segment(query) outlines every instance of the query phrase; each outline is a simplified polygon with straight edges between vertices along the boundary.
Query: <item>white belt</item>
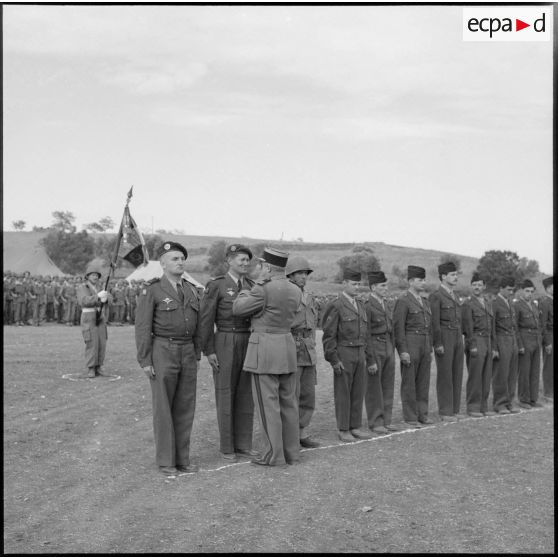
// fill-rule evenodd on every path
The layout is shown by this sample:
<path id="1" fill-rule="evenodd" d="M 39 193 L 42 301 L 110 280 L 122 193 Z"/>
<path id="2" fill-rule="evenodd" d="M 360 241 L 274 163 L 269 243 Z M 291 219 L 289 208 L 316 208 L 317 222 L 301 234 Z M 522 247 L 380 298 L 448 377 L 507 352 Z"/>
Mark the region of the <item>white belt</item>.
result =
<path id="1" fill-rule="evenodd" d="M 82 313 L 91 312 L 96 312 L 96 309 L 94 308 L 82 308 Z"/>

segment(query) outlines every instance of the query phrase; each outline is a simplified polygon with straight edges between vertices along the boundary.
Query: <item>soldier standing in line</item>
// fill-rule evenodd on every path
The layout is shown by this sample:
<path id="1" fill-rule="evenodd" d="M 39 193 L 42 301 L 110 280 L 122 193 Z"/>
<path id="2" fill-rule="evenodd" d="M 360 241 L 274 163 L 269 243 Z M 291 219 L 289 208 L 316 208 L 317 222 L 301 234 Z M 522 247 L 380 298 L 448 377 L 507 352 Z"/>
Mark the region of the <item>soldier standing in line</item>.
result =
<path id="1" fill-rule="evenodd" d="M 300 452 L 298 418 L 298 405 L 296 395 L 296 373 L 297 369 L 296 346 L 290 330 L 302 298 L 301 290 L 287 279 L 285 275 L 288 253 L 266 247 L 263 254 L 261 276 L 251 291 L 242 291 L 233 303 L 233 315 L 241 318 L 252 316 L 251 333 L 243 369 L 252 374 L 252 393 L 264 436 L 264 447 L 262 455 L 251 462 L 257 465 L 276 466 L 294 465 L 300 461 Z"/>
<path id="2" fill-rule="evenodd" d="M 77 298 L 77 292 L 74 278 L 68 279 L 62 289 L 62 298 L 64 302 L 65 312 L 64 319 L 66 326 L 72 326 L 74 321 L 74 315 L 76 310 Z"/>
<path id="3" fill-rule="evenodd" d="M 528 278 L 522 282 L 518 300 L 514 302 L 517 331 L 518 349 L 518 392 L 519 406 L 526 409 L 544 406 L 538 401 L 540 370 L 540 361 L 542 342 L 540 314 L 540 310 L 533 300 L 533 296 L 535 289 L 533 282 Z"/>
<path id="4" fill-rule="evenodd" d="M 226 251 L 226 260 L 230 270 L 225 274 L 208 281 L 201 304 L 200 317 L 200 333 L 203 351 L 213 371 L 217 417 L 220 439 L 220 451 L 223 458 L 232 461 L 237 461 L 237 454 L 253 457 L 258 455 L 252 448 L 253 419 L 254 409 L 251 386 L 251 376 L 243 367 L 250 335 L 250 317 L 237 317 L 233 315 L 233 303 L 243 289 L 251 289 L 255 283 L 247 276 L 253 255 L 249 248 L 240 244 L 231 244 Z"/>
<path id="5" fill-rule="evenodd" d="M 547 401 L 553 401 L 553 377 L 554 373 L 553 362 L 553 277 L 548 277 L 543 280 L 543 286 L 545 290 L 545 295 L 540 299 L 541 317 L 541 326 L 543 338 L 542 340 L 543 350 L 543 392 Z"/>
<path id="6" fill-rule="evenodd" d="M 25 318 L 26 310 L 26 287 L 21 276 L 17 276 L 13 289 L 14 307 L 14 323 L 18 326 L 23 326 Z"/>
<path id="7" fill-rule="evenodd" d="M 436 388 L 440 420 L 452 422 L 465 417 L 460 414 L 460 408 L 463 374 L 464 352 L 462 330 L 461 305 L 454 292 L 458 279 L 457 268 L 453 262 L 447 262 L 438 266 L 439 279 L 442 285 L 429 296 L 429 303 L 432 314 L 432 325 L 433 343 L 437 368 Z"/>
<path id="8" fill-rule="evenodd" d="M 401 362 L 401 397 L 404 422 L 414 428 L 421 428 L 425 425 L 434 424 L 428 416 L 428 410 L 431 358 L 432 348 L 432 315 L 427 300 L 420 295 L 425 289 L 426 270 L 419 266 L 409 265 L 407 274 L 409 283 L 409 290 L 397 300 L 394 310 L 394 321 L 395 341 Z"/>
<path id="9" fill-rule="evenodd" d="M 32 317 L 34 326 L 40 326 L 42 321 L 45 319 L 46 299 L 46 287 L 40 275 L 34 282 L 31 288 L 31 292 L 33 293 L 32 306 Z"/>
<path id="10" fill-rule="evenodd" d="M 395 431 L 399 429 L 391 424 L 394 393 L 395 367 L 395 351 L 393 325 L 393 310 L 387 299 L 388 291 L 387 279 L 383 271 L 373 271 L 368 274 L 368 279 L 371 292 L 365 306 L 367 312 L 370 337 L 378 366 L 376 374 L 366 374 L 365 404 L 369 429 L 375 433 L 384 434 L 390 431 Z"/>
<path id="11" fill-rule="evenodd" d="M 23 321 L 23 325 L 30 325 L 29 323 L 32 317 L 33 313 L 32 305 L 33 303 L 33 298 L 32 294 L 33 286 L 33 279 L 29 271 L 24 271 L 23 278 L 22 282 L 24 286 L 25 294 L 25 305 Z"/>
<path id="12" fill-rule="evenodd" d="M 312 439 L 307 430 L 315 409 L 315 387 L 317 383 L 316 364 L 317 360 L 316 349 L 316 331 L 318 315 L 318 311 L 313 295 L 305 290 L 308 275 L 313 271 L 305 258 L 300 256 L 293 256 L 288 259 L 285 272 L 288 279 L 302 290 L 301 304 L 290 329 L 296 344 L 297 353 L 296 393 L 299 411 L 299 438 L 301 447 L 314 448 L 319 447 L 320 443 Z"/>
<path id="13" fill-rule="evenodd" d="M 495 322 L 496 344 L 496 356 L 493 367 L 493 378 L 492 382 L 494 411 L 500 414 L 520 413 L 520 411 L 513 403 L 517 386 L 518 372 L 518 352 L 515 310 L 510 301 L 513 294 L 515 283 L 514 278 L 506 277 L 501 280 L 499 292 L 493 302 L 493 309 Z"/>
<path id="14" fill-rule="evenodd" d="M 73 325 L 79 326 L 81 322 L 82 308 L 79 299 L 77 295 L 78 290 L 81 285 L 86 282 L 86 279 L 81 276 L 77 276 L 75 278 L 76 299 L 75 308 L 74 312 Z"/>
<path id="15" fill-rule="evenodd" d="M 45 292 L 46 300 L 45 313 L 46 321 L 51 322 L 55 320 L 55 297 L 56 293 L 55 290 L 55 286 L 50 276 L 47 276 L 46 279 Z"/>
<path id="16" fill-rule="evenodd" d="M 79 285 L 76 296 L 81 309 L 81 318 L 80 323 L 85 345 L 85 360 L 87 371 L 87 377 L 93 378 L 97 375 L 105 375 L 102 368 L 106 352 L 107 332 L 106 324 L 102 315 L 102 304 L 106 302 L 108 293 L 104 290 L 98 290 L 98 283 L 102 273 L 96 268 L 88 265 L 85 275 L 85 281 Z"/>
<path id="17" fill-rule="evenodd" d="M 3 280 L 3 294 L 4 304 L 3 308 L 4 318 L 4 324 L 7 325 L 12 324 L 13 304 L 12 285 L 11 278 L 9 274 L 5 274 Z"/>
<path id="18" fill-rule="evenodd" d="M 362 302 L 356 298 L 361 280 L 361 273 L 347 268 L 343 274 L 343 292 L 327 306 L 323 319 L 323 336 L 322 340 L 325 360 L 331 364 L 334 372 L 334 397 L 338 437 L 342 442 L 352 442 L 356 439 L 368 439 L 372 437 L 370 433 L 362 430 L 362 413 L 365 385 L 365 373 L 375 374 L 378 367 L 369 339 L 366 310 Z"/>
<path id="19" fill-rule="evenodd" d="M 137 306 L 137 302 L 140 291 L 139 285 L 136 280 L 132 280 L 128 293 L 129 299 L 129 321 L 130 325 L 135 325 L 135 319 Z"/>
<path id="20" fill-rule="evenodd" d="M 119 281 L 115 283 L 111 293 L 113 297 L 114 315 L 114 321 L 117 326 L 122 326 L 123 324 L 125 309 L 125 294 L 122 283 Z"/>
<path id="21" fill-rule="evenodd" d="M 200 469 L 190 463 L 190 440 L 196 401 L 197 374 L 201 355 L 201 346 L 199 337 L 198 318 L 200 306 L 199 294 L 195 286 L 182 277 L 188 251 L 179 243 L 168 241 L 162 244 L 158 254 L 163 271 L 163 277 L 153 279 L 142 287 L 137 310 L 135 329 L 138 362 L 149 379 L 152 393 L 153 421 L 157 464 L 161 473 L 167 475 L 174 475 L 178 472 L 193 473 Z"/>
<path id="22" fill-rule="evenodd" d="M 466 388 L 467 414 L 472 417 L 493 416 L 497 413 L 488 410 L 488 400 L 492 378 L 493 359 L 496 355 L 495 346 L 495 330 L 494 317 L 491 303 L 482 295 L 485 290 L 485 283 L 481 276 L 475 272 L 471 280 L 472 295 L 466 299 L 462 307 L 462 314 L 463 330 L 465 338 L 465 351 L 468 373 Z"/>

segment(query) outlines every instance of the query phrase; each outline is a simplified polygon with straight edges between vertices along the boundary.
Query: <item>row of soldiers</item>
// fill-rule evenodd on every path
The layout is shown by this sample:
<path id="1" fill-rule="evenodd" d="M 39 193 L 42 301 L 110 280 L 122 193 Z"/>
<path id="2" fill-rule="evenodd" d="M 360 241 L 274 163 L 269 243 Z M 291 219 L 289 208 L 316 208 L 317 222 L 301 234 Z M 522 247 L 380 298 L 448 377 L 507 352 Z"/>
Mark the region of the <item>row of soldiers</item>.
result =
<path id="1" fill-rule="evenodd" d="M 7 271 L 3 277 L 3 314 L 4 324 L 17 326 L 30 325 L 39 326 L 43 323 L 57 323 L 71 326 L 80 324 L 81 308 L 78 298 L 78 288 L 86 280 L 80 276 L 69 276 L 61 277 L 45 275 L 32 276 L 28 271 L 20 274 Z M 105 312 L 109 324 L 122 325 L 126 323 L 134 324 L 138 297 L 141 285 L 140 281 L 112 280 L 108 287 L 108 300 Z"/>
<path id="2" fill-rule="evenodd" d="M 318 308 L 315 297 L 305 289 L 312 268 L 305 258 L 266 248 L 263 255 L 261 276 L 255 284 L 248 275 L 253 254 L 247 246 L 232 244 L 227 250 L 228 273 L 210 280 L 201 299 L 193 286 L 181 278 L 188 251 L 178 243 L 166 242 L 159 257 L 165 274 L 147 285 L 140 296 L 136 334 L 139 363 L 151 382 L 157 463 L 163 474 L 196 471 L 189 461 L 189 442 L 195 407 L 196 373 L 203 353 L 213 370 L 221 458 L 230 461 L 249 455 L 255 465 L 280 466 L 298 463 L 300 447 L 319 447 L 309 430 L 315 407 Z M 430 369 L 433 351 L 437 369 L 436 389 L 439 419 L 450 423 L 466 416 L 461 410 L 464 359 L 467 364 L 466 415 L 479 417 L 520 412 L 518 408 L 538 407 L 541 350 L 544 356 L 544 393 L 550 401 L 553 396 L 553 278 L 544 279 L 545 294 L 538 303 L 533 302 L 534 286 L 528 279 L 516 287 L 512 279 L 503 278 L 498 295 L 492 300 L 484 296 L 485 282 L 477 273 L 471 279 L 471 296 L 463 301 L 453 293 L 459 277 L 453 262 L 439 265 L 440 288 L 426 297 L 425 268 L 408 265 L 408 290 L 395 299 L 389 295 L 387 278 L 381 270 L 368 274 L 368 288 L 362 287 L 360 271 L 345 270 L 341 294 L 327 304 L 323 318 L 323 353 L 333 370 L 335 412 L 339 438 L 345 443 L 404 428 L 419 428 L 434 422 L 429 416 Z M 404 425 L 392 424 L 396 350 L 401 361 L 401 399 Z M 264 449 L 257 453 L 252 447 L 254 414 L 259 416 Z M 367 428 L 362 425 L 363 406 L 366 410 Z"/>

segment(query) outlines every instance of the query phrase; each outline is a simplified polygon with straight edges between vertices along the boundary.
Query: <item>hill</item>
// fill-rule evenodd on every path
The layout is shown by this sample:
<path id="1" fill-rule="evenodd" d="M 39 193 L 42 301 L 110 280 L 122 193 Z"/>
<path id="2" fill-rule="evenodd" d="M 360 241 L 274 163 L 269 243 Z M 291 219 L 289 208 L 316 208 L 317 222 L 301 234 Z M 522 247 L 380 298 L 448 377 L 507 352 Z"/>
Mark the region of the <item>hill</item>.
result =
<path id="1" fill-rule="evenodd" d="M 207 262 L 206 252 L 213 242 L 224 240 L 228 243 L 237 242 L 252 246 L 266 244 L 288 251 L 291 255 L 302 255 L 309 260 L 314 270 L 308 287 L 316 293 L 335 292 L 340 288 L 334 282 L 334 278 L 338 271 L 337 260 L 350 253 L 355 243 L 319 243 L 286 241 L 282 242 L 248 237 L 181 235 L 162 235 L 164 239 L 174 240 L 186 246 L 190 253 L 187 264 L 187 270 L 203 284 L 210 278 L 204 269 Z M 403 269 L 408 265 L 419 265 L 427 269 L 427 283 L 434 285 L 438 283 L 437 267 L 444 252 L 435 250 L 386 244 L 382 242 L 366 242 L 365 245 L 371 247 L 381 263 L 382 268 L 388 277 L 392 275 L 392 270 L 395 265 Z M 4 269 L 9 269 L 9 257 L 22 251 L 31 251 L 46 233 L 42 232 L 10 232 L 3 232 L 4 248 Z M 471 275 L 478 263 L 478 259 L 468 256 L 457 255 L 461 260 L 462 281 L 459 283 L 463 290 L 467 290 Z M 542 290 L 542 275 L 540 274 L 534 281 L 538 291 Z"/>

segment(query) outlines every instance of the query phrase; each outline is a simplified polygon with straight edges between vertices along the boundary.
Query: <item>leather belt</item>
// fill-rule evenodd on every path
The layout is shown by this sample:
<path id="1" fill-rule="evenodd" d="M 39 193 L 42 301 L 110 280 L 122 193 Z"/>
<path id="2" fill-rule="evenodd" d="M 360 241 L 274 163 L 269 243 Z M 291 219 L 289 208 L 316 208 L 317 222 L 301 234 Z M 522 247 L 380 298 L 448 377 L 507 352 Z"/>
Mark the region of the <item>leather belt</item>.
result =
<path id="1" fill-rule="evenodd" d="M 167 341 L 171 343 L 178 344 L 185 344 L 190 343 L 193 341 L 192 337 L 166 337 L 155 335 L 152 336 L 156 339 Z"/>
<path id="2" fill-rule="evenodd" d="M 286 330 L 278 328 L 252 328 L 251 331 L 257 333 L 264 333 L 285 334 L 290 334 L 291 332 L 290 330 Z"/>
<path id="3" fill-rule="evenodd" d="M 217 330 L 219 332 L 223 332 L 244 333 L 249 333 L 251 329 L 245 328 L 225 327 L 219 327 L 218 325 Z"/>

